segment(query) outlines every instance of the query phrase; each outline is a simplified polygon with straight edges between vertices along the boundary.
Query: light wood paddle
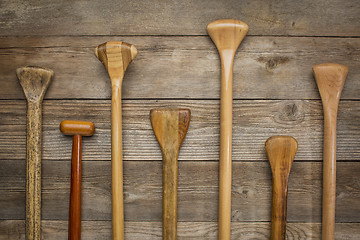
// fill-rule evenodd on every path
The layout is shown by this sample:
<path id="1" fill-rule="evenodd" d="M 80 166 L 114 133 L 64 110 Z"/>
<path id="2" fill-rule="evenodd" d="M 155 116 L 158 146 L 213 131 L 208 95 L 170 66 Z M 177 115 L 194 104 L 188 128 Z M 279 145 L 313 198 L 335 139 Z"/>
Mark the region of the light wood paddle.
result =
<path id="1" fill-rule="evenodd" d="M 177 240 L 177 179 L 178 171 L 177 160 L 179 151 L 188 129 L 190 120 L 190 110 L 186 109 L 154 109 L 149 112 L 153 130 L 161 148 L 163 160 L 163 240 Z"/>
<path id="2" fill-rule="evenodd" d="M 313 67 L 313 70 L 316 81 L 322 100 L 324 115 L 324 138 L 323 161 L 323 193 L 322 228 L 322 240 L 334 240 L 335 224 L 335 210 L 336 188 L 336 134 L 337 114 L 341 93 L 343 89 L 348 72 L 348 67 L 343 65 L 332 63 L 324 63 Z"/>
<path id="3" fill-rule="evenodd" d="M 297 151 L 298 145 L 297 141 L 293 137 L 287 136 L 274 136 L 267 139 L 265 146 L 268 158 L 271 166 L 272 174 L 272 181 L 273 185 L 272 190 L 272 207 L 271 230 L 271 240 L 286 240 L 286 229 L 287 207 L 288 178 L 290 173 L 291 167 L 295 157 Z"/>
<path id="4" fill-rule="evenodd" d="M 95 126 L 92 122 L 86 121 L 81 121 L 63 120 L 60 125 L 60 131 L 65 135 L 73 135 L 72 153 L 71 168 L 71 177 L 70 200 L 69 223 L 68 240 L 81 240 L 81 165 L 82 143 L 82 136 L 92 136 L 95 130 Z"/>
<path id="5" fill-rule="evenodd" d="M 220 152 L 219 175 L 219 231 L 218 240 L 230 240 L 231 226 L 231 191 L 232 169 L 232 112 L 233 92 L 232 88 L 233 78 L 233 63 L 235 54 L 240 44 L 246 35 L 249 28 L 246 23 L 232 19 L 222 19 L 210 23 L 207 27 L 207 31 L 217 48 L 221 59 L 221 96 L 220 119 Z"/>
<path id="6" fill-rule="evenodd" d="M 52 70 L 39 67 L 24 67 L 16 69 L 17 76 L 24 92 L 27 102 L 27 147 L 26 190 L 26 240 L 40 240 L 41 234 L 40 225 L 41 227 L 41 154 L 42 116 L 42 103 L 44 96 L 54 74 Z"/>
<path id="7" fill-rule="evenodd" d="M 107 42 L 98 46 L 95 50 L 95 54 L 97 57 L 104 65 L 107 70 L 111 80 L 112 90 L 111 113 L 111 155 L 112 177 L 112 220 L 113 240 L 124 240 L 124 214 L 123 191 L 123 172 L 122 149 L 122 119 L 121 96 L 122 83 L 125 72 L 129 64 L 137 56 L 137 51 L 134 46 L 124 42 Z"/>

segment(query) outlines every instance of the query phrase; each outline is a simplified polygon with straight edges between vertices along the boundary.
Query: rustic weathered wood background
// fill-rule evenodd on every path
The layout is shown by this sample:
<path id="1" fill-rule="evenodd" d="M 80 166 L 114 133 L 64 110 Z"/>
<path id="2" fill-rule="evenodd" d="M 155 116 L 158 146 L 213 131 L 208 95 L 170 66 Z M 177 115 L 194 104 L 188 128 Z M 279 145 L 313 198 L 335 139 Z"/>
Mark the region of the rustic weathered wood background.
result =
<path id="1" fill-rule="evenodd" d="M 83 140 L 83 233 L 83 239 L 111 239 L 110 98 L 111 93 L 110 80 L 103 66 L 94 55 L 94 48 L 101 43 L 111 40 L 122 40 L 135 45 L 140 53 L 130 65 L 125 76 L 123 87 L 124 186 L 126 239 L 161 239 L 161 152 L 151 128 L 149 113 L 151 108 L 175 106 L 191 108 L 192 114 L 190 127 L 179 156 L 178 220 L 179 224 L 178 239 L 217 239 L 217 225 L 219 126 L 220 61 L 215 47 L 206 33 L 206 24 L 220 18 L 237 18 L 251 26 L 249 33 L 238 50 L 234 65 L 233 181 L 232 208 L 232 239 L 269 239 L 271 204 L 271 173 L 264 147 L 265 140 L 272 135 L 289 134 L 298 140 L 299 148 L 289 179 L 287 239 L 319 239 L 321 224 L 322 156 L 323 113 L 320 98 L 312 72 L 312 66 L 324 62 L 335 62 L 348 65 L 350 70 L 339 107 L 337 168 L 336 239 L 360 239 L 360 26 L 360 6 L 358 0 L 278 1 L 245 0 L 217 1 L 161 1 L 157 0 L 139 1 L 39 1 L 0 0 L 0 239 L 24 239 L 25 198 L 26 118 L 26 103 L 14 69 L 26 65 L 38 65 L 53 69 L 56 75 L 45 97 L 43 108 L 42 231 L 43 239 L 67 239 L 67 227 L 70 179 L 71 137 L 63 136 L 57 127 L 63 119 L 92 120 L 96 126 L 95 136 Z"/>

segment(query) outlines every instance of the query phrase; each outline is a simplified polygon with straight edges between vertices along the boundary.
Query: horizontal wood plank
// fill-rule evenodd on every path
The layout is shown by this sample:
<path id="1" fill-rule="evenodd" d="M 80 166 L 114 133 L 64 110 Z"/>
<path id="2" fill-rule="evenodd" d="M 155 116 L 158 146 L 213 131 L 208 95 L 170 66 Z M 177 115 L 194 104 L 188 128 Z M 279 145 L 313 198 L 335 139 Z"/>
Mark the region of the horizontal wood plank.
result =
<path id="1" fill-rule="evenodd" d="M 123 98 L 128 99 L 190 98 L 197 99 L 218 99 L 220 95 L 220 60 L 215 46 L 208 37 L 178 37 L 174 36 L 166 37 L 122 37 L 2 37 L 0 49 L 0 99 L 25 99 L 15 73 L 16 68 L 26 65 L 37 65 L 54 69 L 55 77 L 46 94 L 45 99 L 82 99 L 109 99 L 111 95 L 110 80 L 104 66 L 94 57 L 94 48 L 101 43 L 111 40 L 121 40 L 134 44 L 139 50 L 138 55 L 128 67 L 123 84 Z M 359 66 L 360 52 L 360 42 L 358 38 L 256 37 L 247 37 L 241 45 L 235 58 L 234 67 L 234 99 L 320 99 L 316 84 L 312 72 L 312 66 L 325 62 L 335 62 L 347 65 L 350 70 L 342 95 L 342 99 L 360 99 L 359 93 L 360 89 L 360 70 Z"/>
<path id="2" fill-rule="evenodd" d="M 217 239 L 217 223 L 211 222 L 178 222 L 178 239 L 202 239 L 206 240 Z M 243 222 L 236 222 L 231 225 L 233 239 L 254 240 L 252 239 L 267 240 L 270 238 L 270 223 L 258 222 L 249 223 Z M 162 239 L 160 222 L 125 222 L 125 237 L 129 239 L 153 240 Z M 288 223 L 287 228 L 287 235 L 286 239 L 291 240 L 315 240 L 320 239 L 320 235 L 321 223 Z M 111 221 L 82 221 L 82 238 L 87 239 L 98 240 L 111 239 Z M 0 222 L 0 238 L 6 240 L 25 240 L 25 222 L 21 220 L 4 220 Z M 67 221 L 60 221 L 42 220 L 42 239 L 67 239 L 68 226 Z M 360 223 L 336 223 L 335 239 L 340 240 L 347 240 L 360 238 Z"/>
<path id="3" fill-rule="evenodd" d="M 218 162 L 179 162 L 178 192 L 178 221 L 217 221 L 218 195 Z M 270 221 L 271 205 L 271 170 L 268 162 L 234 162 L 233 167 L 232 200 L 232 218 L 233 222 L 252 221 Z M 124 189 L 125 217 L 126 221 L 161 221 L 162 183 L 161 162 L 150 162 L 137 161 L 124 163 Z M 321 216 L 321 204 L 322 164 L 308 162 L 304 163 L 295 161 L 293 165 L 289 180 L 288 203 L 288 222 L 320 222 Z M 111 220 L 111 162 L 99 162 L 83 161 L 82 166 L 82 194 L 83 198 L 82 215 L 82 220 Z M 58 161 L 44 161 L 42 171 L 42 220 L 68 220 L 68 215 L 70 179 L 70 162 Z M 1 162 L 0 177 L 0 219 L 24 219 L 25 209 L 25 161 L 10 160 Z M 336 222 L 360 222 L 360 203 L 358 199 L 360 192 L 359 178 L 357 174 L 360 170 L 360 162 L 338 162 L 337 167 L 338 177 L 337 181 Z"/>
<path id="4" fill-rule="evenodd" d="M 322 161 L 323 141 L 323 117 L 321 101 L 295 100 L 235 100 L 234 104 L 233 119 L 233 161 L 267 161 L 264 144 L 268 137 L 275 135 L 291 135 L 297 139 L 299 146 L 295 161 Z M 142 160 L 140 161 L 161 160 L 161 151 L 152 129 L 149 117 L 150 110 L 154 108 L 167 107 L 183 107 L 192 110 L 189 130 L 180 150 L 179 161 L 219 161 L 219 100 L 124 100 L 123 105 L 123 152 L 125 161 Z M 63 135 L 59 129 L 60 121 L 68 119 L 93 121 L 96 127 L 95 134 L 91 137 L 84 137 L 83 150 L 83 160 L 110 161 L 111 157 L 110 126 L 110 100 L 49 100 L 44 102 L 43 109 L 43 160 L 61 160 L 68 161 L 71 156 L 71 137 Z M 26 159 L 26 101 L 0 101 L 0 160 L 15 160 Z M 360 101 L 341 101 L 338 116 L 337 161 L 360 161 L 360 123 Z"/>
<path id="5" fill-rule="evenodd" d="M 360 19 L 358 2 L 354 0 L 345 1 L 339 0 L 333 0 L 330 5 L 326 0 L 313 1 L 309 0 L 303 1 L 274 1 L 248 0 L 240 1 L 232 0 L 224 2 L 215 0 L 203 1 L 166 1 L 150 0 L 141 2 L 126 0 L 118 1 L 112 0 L 104 2 L 100 0 L 90 1 L 57 1 L 41 0 L 34 2 L 26 2 L 18 0 L 4 1 L 0 4 L 2 9 L 0 16 L 1 25 L 0 29 L 1 35 L 143 35 L 147 34 L 156 35 L 204 35 L 207 24 L 220 18 L 236 18 L 246 22 L 250 25 L 250 35 L 306 35 L 329 36 L 360 36 Z"/>

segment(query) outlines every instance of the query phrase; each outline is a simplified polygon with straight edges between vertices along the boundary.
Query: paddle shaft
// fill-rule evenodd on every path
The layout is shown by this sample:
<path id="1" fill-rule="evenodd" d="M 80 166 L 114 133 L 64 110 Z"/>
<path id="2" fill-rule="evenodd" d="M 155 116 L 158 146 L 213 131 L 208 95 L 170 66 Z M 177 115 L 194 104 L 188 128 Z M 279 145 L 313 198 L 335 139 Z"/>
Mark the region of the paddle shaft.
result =
<path id="1" fill-rule="evenodd" d="M 112 175 L 112 216 L 113 236 L 113 240 L 124 239 L 124 216 L 123 187 L 123 170 L 122 147 L 122 118 L 121 95 L 121 86 L 117 85 L 113 85 L 112 88 L 111 115 L 111 153 L 112 159 L 111 163 Z"/>
<path id="2" fill-rule="evenodd" d="M 27 102 L 27 153 L 26 198 L 26 240 L 39 240 L 41 235 L 41 231 L 40 227 L 41 221 L 41 145 L 42 123 L 42 109 L 41 105 L 42 99 L 36 102 L 30 101 Z"/>
<path id="3" fill-rule="evenodd" d="M 288 181 L 288 176 L 284 176 L 278 175 L 274 176 L 273 174 L 273 178 L 272 185 L 273 183 L 272 196 L 272 206 L 271 229 L 271 240 L 286 240 L 286 233 L 287 203 Z"/>
<path id="4" fill-rule="evenodd" d="M 81 135 L 74 135 L 73 138 L 72 152 L 71 171 L 71 179 L 70 200 L 69 223 L 69 237 L 68 235 L 69 240 L 81 240 L 81 151 L 82 139 Z"/>
<path id="5" fill-rule="evenodd" d="M 271 230 L 271 240 L 286 240 L 286 228 L 287 206 L 288 180 L 292 164 L 294 160 L 298 145 L 296 140 L 292 137 L 288 136 L 272 136 L 266 141 L 265 146 L 267 154 L 270 164 L 272 172 L 272 207 Z"/>
<path id="6" fill-rule="evenodd" d="M 178 154 L 178 150 L 175 146 L 173 149 L 168 149 L 167 152 L 162 154 L 163 158 L 163 240 L 177 240 L 177 197 L 178 169 L 177 162 Z"/>
<path id="7" fill-rule="evenodd" d="M 335 211 L 336 189 L 336 138 L 337 110 L 337 106 L 335 109 L 324 106 L 324 134 L 323 167 L 323 203 L 322 226 L 322 240 L 329 240 L 334 239 L 335 225 Z"/>
<path id="8" fill-rule="evenodd" d="M 229 52 L 221 53 L 220 51 L 221 63 L 221 83 L 220 118 L 220 149 L 219 172 L 219 239 L 230 239 L 231 219 L 231 193 L 232 171 L 232 116 L 233 94 L 232 83 L 233 85 L 233 66 L 234 52 Z"/>

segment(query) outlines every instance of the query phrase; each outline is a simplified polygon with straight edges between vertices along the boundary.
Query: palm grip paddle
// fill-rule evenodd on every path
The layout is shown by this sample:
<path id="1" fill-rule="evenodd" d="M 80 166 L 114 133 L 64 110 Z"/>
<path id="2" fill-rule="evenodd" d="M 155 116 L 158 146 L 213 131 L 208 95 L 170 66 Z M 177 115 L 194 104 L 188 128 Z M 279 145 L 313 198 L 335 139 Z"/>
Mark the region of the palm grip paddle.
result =
<path id="1" fill-rule="evenodd" d="M 95 54 L 97 57 L 103 64 L 108 72 L 111 82 L 112 91 L 111 110 L 111 157 L 112 179 L 112 220 L 113 240 L 124 240 L 124 214 L 123 191 L 123 172 L 122 149 L 122 119 L 121 96 L 122 83 L 125 72 L 128 66 L 137 55 L 137 51 L 134 46 L 124 42 L 113 42 L 107 42 L 100 45 L 95 49 Z"/>
<path id="2" fill-rule="evenodd" d="M 233 63 L 235 54 L 240 44 L 246 35 L 249 28 L 247 24 L 241 21 L 230 19 L 222 19 L 210 23 L 207 27 L 207 31 L 218 50 L 221 61 L 221 89 L 220 124 L 220 151 L 219 174 L 219 231 L 218 240 L 230 240 L 231 226 L 231 192 L 232 170 L 232 112 L 233 92 L 232 88 L 233 78 Z"/>
<path id="3" fill-rule="evenodd" d="M 325 63 L 314 66 L 313 70 L 316 81 L 322 100 L 324 115 L 324 138 L 323 161 L 323 186 L 322 235 L 322 240 L 334 240 L 335 224 L 335 211 L 336 189 L 336 134 L 337 114 L 341 93 L 343 89 L 348 72 L 348 67 L 346 66 L 334 63 Z"/>
<path id="4" fill-rule="evenodd" d="M 41 227 L 41 156 L 42 112 L 42 103 L 44 96 L 54 74 L 52 70 L 39 67 L 24 67 L 16 69 L 17 76 L 21 85 L 27 101 L 27 149 L 26 180 L 26 240 L 40 240 L 41 234 L 40 225 Z"/>
<path id="5" fill-rule="evenodd" d="M 188 129 L 190 120 L 190 110 L 186 109 L 153 109 L 150 113 L 150 118 L 153 130 L 161 148 L 163 160 L 163 240 L 177 240 L 177 176 L 178 171 L 177 160 L 179 151 Z"/>

